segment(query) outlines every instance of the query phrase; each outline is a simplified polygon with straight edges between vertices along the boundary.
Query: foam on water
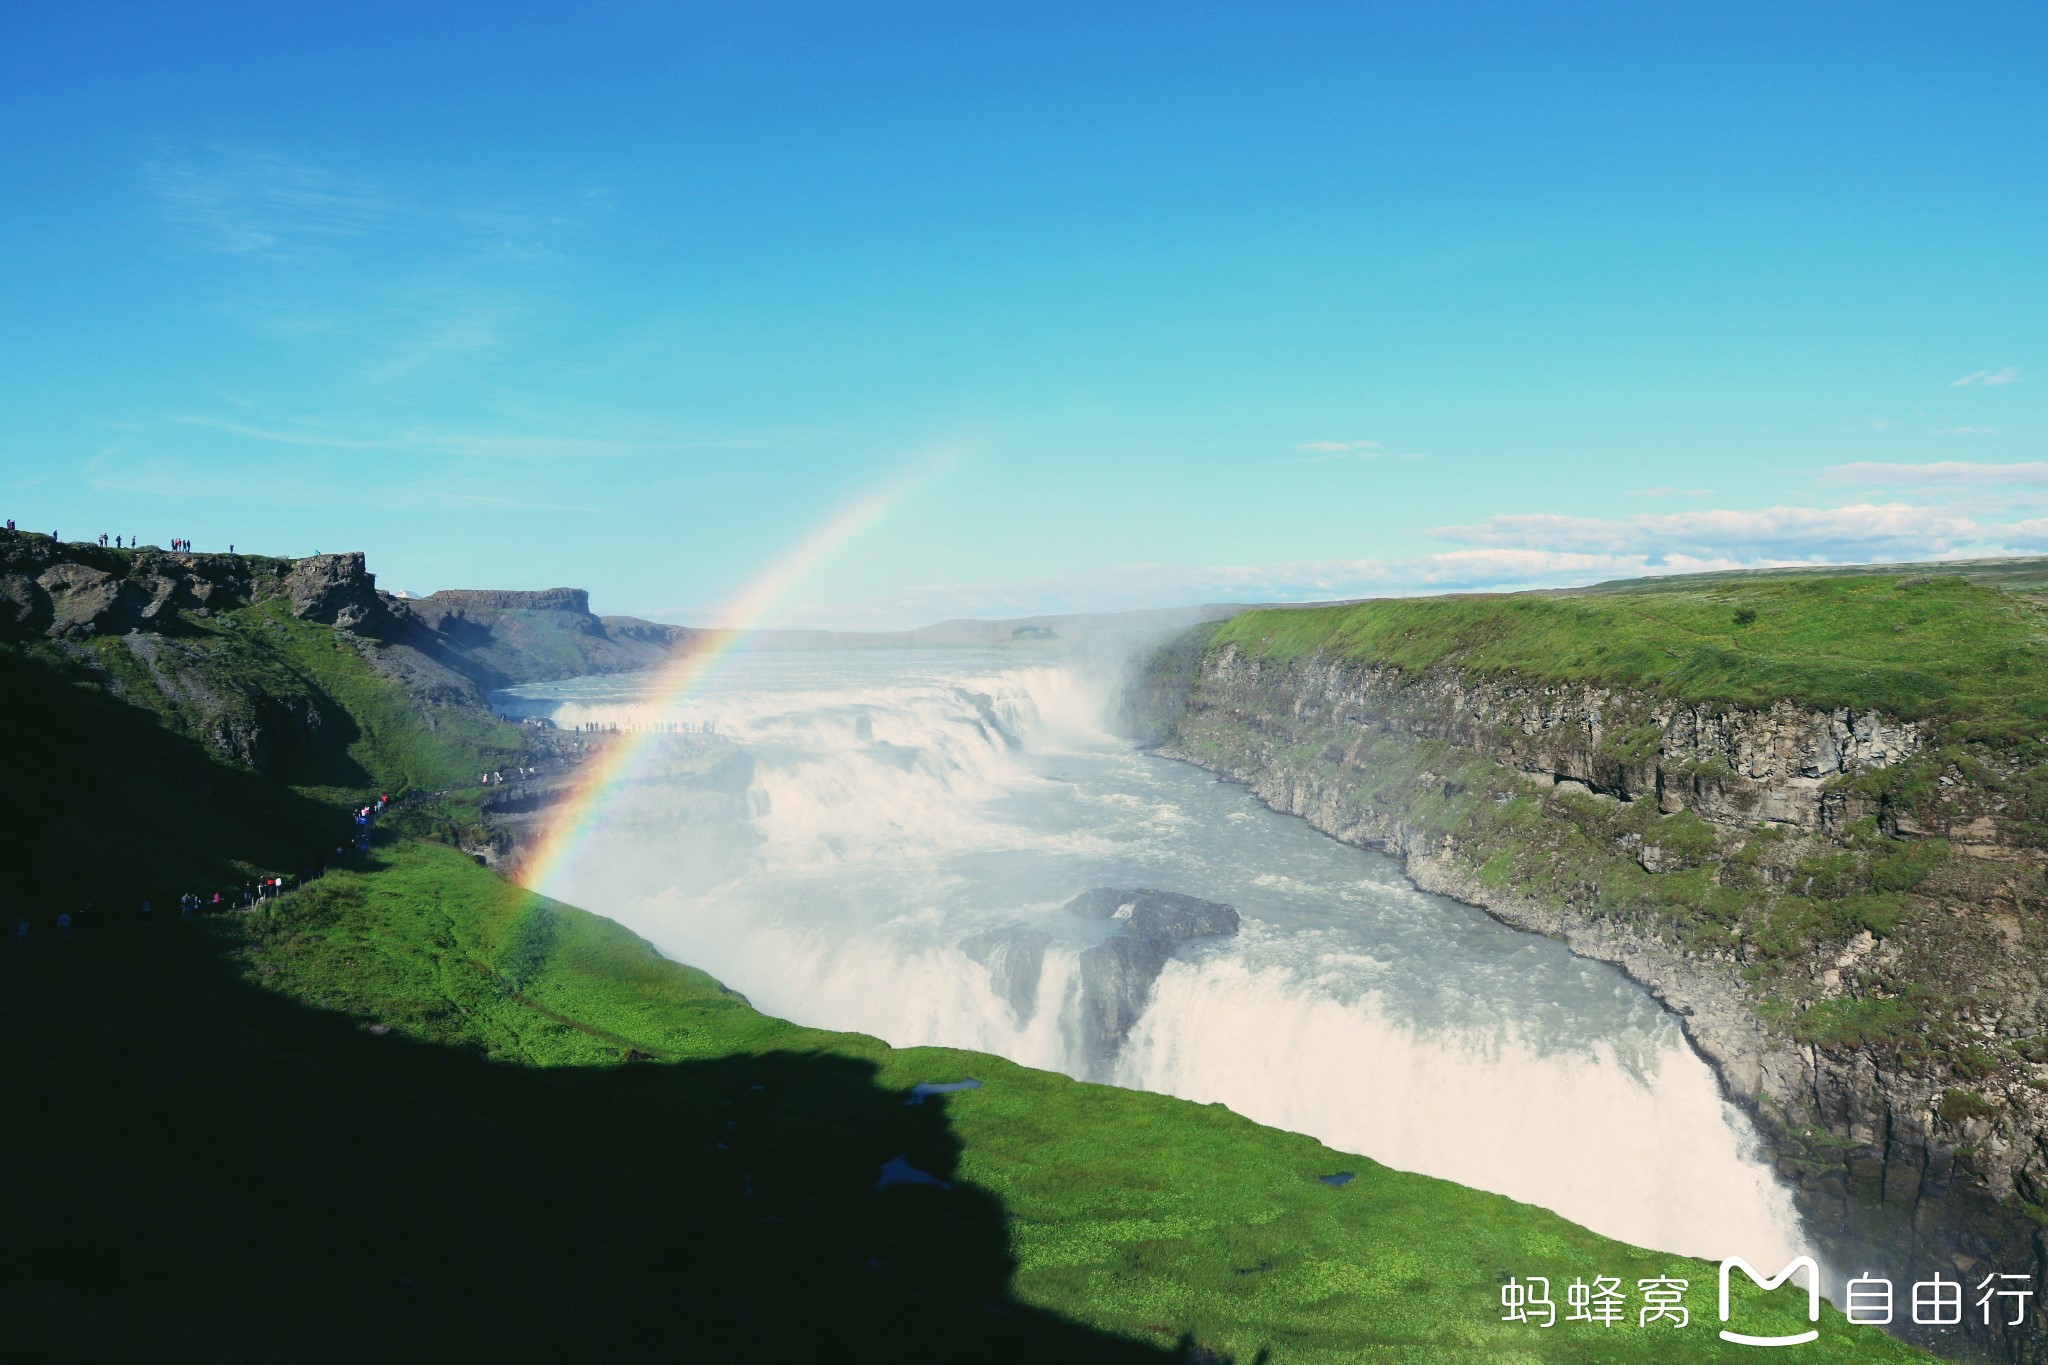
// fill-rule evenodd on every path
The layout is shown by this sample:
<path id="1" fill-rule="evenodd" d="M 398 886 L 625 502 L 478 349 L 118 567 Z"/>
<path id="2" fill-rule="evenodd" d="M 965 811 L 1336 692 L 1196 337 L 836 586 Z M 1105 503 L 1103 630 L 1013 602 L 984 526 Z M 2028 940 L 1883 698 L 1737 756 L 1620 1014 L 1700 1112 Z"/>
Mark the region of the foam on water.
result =
<path id="1" fill-rule="evenodd" d="M 1103 731 L 1107 682 L 1083 670 L 990 651 L 874 651 L 743 656 L 684 713 L 647 714 L 632 676 L 524 687 L 502 699 L 510 709 L 575 722 L 713 721 L 732 749 L 713 772 L 701 757 L 653 762 L 613 807 L 571 875 L 566 897 L 624 921 L 673 956 L 713 972 L 767 1011 L 814 1025 L 873 1033 L 899 1045 L 940 1044 L 993 1052 L 1035 1065 L 1212 1102 L 1384 1162 L 1539 1203 L 1610 1236 L 1685 1253 L 1781 1264 L 1803 1247 L 1790 1199 L 1759 1158 L 1754 1134 L 1666 1013 L 1618 972 L 1409 885 L 1385 857 L 1339 845 L 1193 768 L 1135 752 Z M 1118 1055 L 1091 1057 L 1079 1041 L 1080 953 L 1106 930 L 1060 909 L 1077 892 L 1099 885 L 1157 887 L 1235 904 L 1244 916 L 1239 937 L 1180 946 Z M 1050 940 L 1026 1000 L 1007 995 L 962 940 L 1006 925 Z"/>

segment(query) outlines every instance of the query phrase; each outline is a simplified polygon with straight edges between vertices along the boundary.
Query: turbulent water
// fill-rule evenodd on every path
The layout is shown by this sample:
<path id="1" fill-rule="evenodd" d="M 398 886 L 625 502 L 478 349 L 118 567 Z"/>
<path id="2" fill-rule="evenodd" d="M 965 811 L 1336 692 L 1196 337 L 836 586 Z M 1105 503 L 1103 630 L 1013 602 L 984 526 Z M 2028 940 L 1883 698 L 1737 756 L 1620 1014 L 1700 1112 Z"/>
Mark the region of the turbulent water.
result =
<path id="1" fill-rule="evenodd" d="M 817 1026 L 870 1032 L 898 1045 L 938 1044 L 983 1050 L 1079 1076 L 1209 1101 L 1377 1160 L 1538 1203 L 1611 1237 L 1690 1254 L 1783 1264 L 1802 1241 L 1790 1199 L 1758 1157 L 1755 1136 L 1665 1012 L 1617 971 L 1409 885 L 1389 858 L 1337 844 L 1196 768 L 1139 752 L 1104 730 L 1107 687 L 1086 669 L 997 651 L 876 651 L 739 655 L 700 695 L 659 716 L 640 700 L 648 681 L 631 675 L 531 686 L 499 698 L 504 710 L 574 723 L 715 725 L 718 741 L 660 740 L 551 891 L 629 924 L 673 957 L 707 969 L 769 1012 Z M 1077 893 L 1099 886 L 1172 890 L 1237 906 L 1240 934 L 1178 944 L 1120 1047 L 1088 1041 L 1080 955 L 1109 930 L 1062 908 Z M 961 947 L 1003 930 L 1030 970 Z"/>

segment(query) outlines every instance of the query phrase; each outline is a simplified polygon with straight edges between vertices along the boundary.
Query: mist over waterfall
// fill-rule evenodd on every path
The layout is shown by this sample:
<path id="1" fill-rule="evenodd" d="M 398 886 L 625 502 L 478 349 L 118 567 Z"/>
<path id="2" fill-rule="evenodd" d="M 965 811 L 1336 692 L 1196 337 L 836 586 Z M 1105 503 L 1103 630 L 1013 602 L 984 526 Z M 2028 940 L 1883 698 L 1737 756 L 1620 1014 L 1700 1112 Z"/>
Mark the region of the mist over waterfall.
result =
<path id="1" fill-rule="evenodd" d="M 1081 1077 L 1221 1103 L 1262 1122 L 1311 1134 L 1335 1148 L 1545 1206 L 1607 1235 L 1676 1252 L 1778 1265 L 1804 1248 L 1790 1198 L 1761 1159 L 1748 1120 L 1727 1102 L 1671 1017 L 1617 971 L 1409 885 L 1386 857 L 1338 844 L 1201 770 L 1139 752 L 1104 729 L 1108 671 L 1013 651 L 880 650 L 743 654 L 699 695 L 660 715 L 644 708 L 642 677 L 591 678 L 526 687 L 500 697 L 502 706 L 564 725 L 685 723 L 716 738 L 675 744 L 660 739 L 554 890 L 633 927 L 671 956 L 708 970 L 767 1011 L 813 1025 L 872 1033 L 898 1045 L 937 1044 L 983 1050 Z M 1148 914 L 1175 932 L 1137 937 Z"/>

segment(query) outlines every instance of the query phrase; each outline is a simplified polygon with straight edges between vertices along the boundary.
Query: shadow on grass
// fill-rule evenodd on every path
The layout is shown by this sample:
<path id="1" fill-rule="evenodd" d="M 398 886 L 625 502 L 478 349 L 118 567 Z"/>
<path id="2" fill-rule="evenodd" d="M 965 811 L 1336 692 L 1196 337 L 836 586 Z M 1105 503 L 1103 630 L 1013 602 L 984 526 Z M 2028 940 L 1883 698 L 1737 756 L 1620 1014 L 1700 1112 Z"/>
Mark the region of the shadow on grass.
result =
<path id="1" fill-rule="evenodd" d="M 10 860 L 0 884 L 0 917 L 27 916 L 37 931 L 48 929 L 59 910 L 76 914 L 89 901 L 99 922 L 133 916 L 146 895 L 164 910 L 183 892 L 240 891 L 251 867 L 292 873 L 346 837 L 345 816 L 249 771 L 221 762 L 195 741 L 166 730 L 155 713 L 84 684 L 94 677 L 80 666 L 27 659 L 11 648 L 0 648 L 0 692 L 10 703 L 6 782 L 0 782 L 0 824 L 21 856 Z"/>
<path id="2" fill-rule="evenodd" d="M 0 958 L 0 1026 L 9 1114 L 0 1132 L 5 1227 L 16 1265 L 0 1284 L 0 1316 L 17 1359 L 171 1359 L 1165 1360 L 1214 1358 L 1185 1342 L 1176 1350 L 1109 1337 L 1014 1301 L 1004 1208 L 955 1176 L 959 1150 L 940 1097 L 912 1106 L 859 1060 L 787 1053 L 605 1068 L 527 1068 L 368 1031 L 357 1019 L 296 1004 L 240 981 L 202 928 L 165 925 L 161 932 L 12 951 Z M 876 1187 L 883 1165 L 896 1156 L 950 1184 Z"/>

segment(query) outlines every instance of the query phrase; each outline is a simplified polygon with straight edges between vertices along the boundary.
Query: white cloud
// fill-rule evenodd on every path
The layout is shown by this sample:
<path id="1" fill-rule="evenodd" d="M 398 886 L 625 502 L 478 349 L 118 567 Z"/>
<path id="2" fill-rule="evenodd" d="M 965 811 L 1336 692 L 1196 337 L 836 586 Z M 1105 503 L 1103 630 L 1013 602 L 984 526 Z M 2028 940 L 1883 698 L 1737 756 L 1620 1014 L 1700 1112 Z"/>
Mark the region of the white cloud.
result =
<path id="1" fill-rule="evenodd" d="M 2009 366 L 1999 370 L 1981 370 L 1971 373 L 1951 382 L 1950 387 L 1980 386 L 1991 387 L 2008 385 L 2017 382 L 2020 376 L 2019 369 L 2015 366 Z"/>
<path id="2" fill-rule="evenodd" d="M 143 168 L 150 186 L 168 217 L 199 247 L 223 253 L 289 259 L 316 249 L 376 235 L 399 234 L 461 240 L 486 253 L 526 259 L 539 251 L 531 241 L 542 219 L 516 210 L 445 203 L 399 195 L 369 181 L 260 149 L 216 144 L 195 153 L 154 161 Z"/>
<path id="3" fill-rule="evenodd" d="M 374 437 L 334 432 L 316 427 L 265 426 L 185 413 L 171 418 L 175 423 L 220 431 L 257 442 L 283 445 L 461 458 L 547 459 L 621 457 L 700 450 L 753 448 L 766 443 L 755 439 L 710 439 L 661 436 L 648 439 L 613 439 L 585 436 L 464 431 L 421 425 Z"/>
<path id="4" fill-rule="evenodd" d="M 1829 467 L 1821 472 L 1820 482 L 1827 485 L 1863 488 L 1947 487 L 1966 486 L 2048 487 L 2048 462 L 2038 461 L 2002 463 L 1992 462 L 1940 461 L 1923 463 L 1854 462 Z"/>
<path id="5" fill-rule="evenodd" d="M 1753 562 L 1845 562 L 1924 557 L 1955 553 L 1961 546 L 1996 542 L 1998 530 L 1964 516 L 1902 503 L 1861 503 L 1835 508 L 1776 507 L 1752 510 L 1715 509 L 1610 519 L 1552 514 L 1510 514 L 1432 531 L 1440 539 L 1485 546 L 1647 556 L 1653 566 L 1675 557 Z"/>
<path id="6" fill-rule="evenodd" d="M 1648 555 L 1517 548 L 1473 548 L 1399 559 L 1361 559 L 1208 566 L 1164 564 L 1125 565 L 1098 572 L 1004 584 L 928 585 L 881 597 L 831 605 L 815 603 L 786 612 L 783 624 L 860 629 L 903 629 L 959 617 L 995 618 L 1075 612 L 1108 612 L 1217 603 L 1309 602 L 1464 591 L 1506 591 L 1592 583 L 1609 579 L 1759 567 L 1759 561 L 1725 557 L 1672 556 L 1659 561 Z M 1800 559 L 1771 561 L 1775 564 L 1816 562 Z"/>
<path id="7" fill-rule="evenodd" d="M 1306 450 L 1305 463 L 1320 465 L 1327 460 L 1376 460 L 1383 453 L 1377 440 L 1311 440 L 1307 446 L 1296 446 L 1296 450 Z M 1392 458 L 1416 458 L 1405 454 Z"/>
<path id="8" fill-rule="evenodd" d="M 1351 460 L 1372 461 L 1384 458 L 1413 461 L 1430 458 L 1423 452 L 1391 452 L 1383 450 L 1376 441 L 1359 440 L 1355 441 L 1319 441 L 1301 445 L 1296 448 L 1309 453 L 1305 458 L 1306 463 L 1319 463 L 1336 460 Z"/>
<path id="9" fill-rule="evenodd" d="M 507 332 L 504 315 L 480 310 L 473 311 L 438 320 L 428 327 L 423 334 L 401 345 L 396 355 L 369 368 L 366 375 L 373 383 L 387 383 L 407 377 L 423 367 L 442 360 L 490 350 L 502 341 Z"/>

